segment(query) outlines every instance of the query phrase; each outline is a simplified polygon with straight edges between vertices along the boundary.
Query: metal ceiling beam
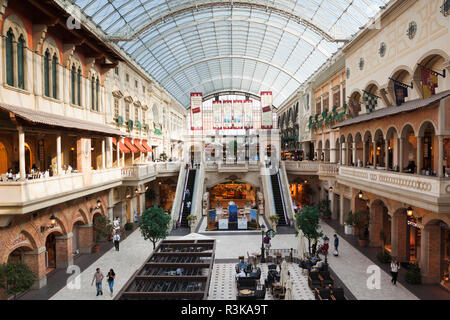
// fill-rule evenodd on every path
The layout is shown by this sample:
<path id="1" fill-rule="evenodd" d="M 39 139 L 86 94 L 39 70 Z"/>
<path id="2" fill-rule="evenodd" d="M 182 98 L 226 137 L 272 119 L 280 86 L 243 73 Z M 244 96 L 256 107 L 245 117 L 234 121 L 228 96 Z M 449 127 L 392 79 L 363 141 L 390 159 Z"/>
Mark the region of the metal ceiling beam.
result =
<path id="1" fill-rule="evenodd" d="M 222 16 L 220 17 L 210 18 L 206 19 L 193 21 L 185 24 L 180 25 L 177 27 L 169 29 L 163 32 L 159 32 L 157 37 L 146 43 L 147 47 L 139 46 L 133 51 L 129 53 L 133 59 L 135 59 L 142 54 L 149 48 L 173 34 L 177 33 L 189 28 L 193 27 L 197 27 L 201 25 L 208 24 L 213 24 L 217 22 L 224 22 L 228 21 L 233 22 L 248 22 L 249 25 L 254 24 L 268 26 L 272 27 L 276 29 L 285 31 L 295 37 L 297 37 L 306 42 L 314 48 L 317 44 L 312 39 L 308 37 L 303 35 L 299 35 L 299 32 L 288 27 L 284 28 L 268 21 L 259 21 L 255 19 L 251 18 L 239 17 L 230 17 Z M 322 54 L 328 58 L 331 57 L 332 54 L 323 48 L 319 47 L 318 49 Z"/>
<path id="2" fill-rule="evenodd" d="M 155 20 L 150 20 L 133 32 L 126 32 L 119 34 L 105 36 L 105 40 L 114 42 L 125 41 L 131 41 L 144 32 L 154 26 L 160 23 L 164 23 L 167 19 L 174 18 L 187 12 L 198 11 L 202 9 L 207 9 L 215 7 L 223 7 L 227 8 L 232 7 L 249 8 L 266 12 L 274 13 L 285 18 L 296 21 L 296 22 L 309 28 L 330 42 L 347 42 L 347 39 L 336 39 L 330 35 L 325 31 L 310 21 L 297 15 L 291 10 L 283 9 L 274 5 L 263 4 L 247 1 L 229 2 L 231 1 L 215 1 L 193 5 L 189 2 L 186 6 L 173 7 L 171 11 L 153 19 Z"/>
<path id="3" fill-rule="evenodd" d="M 277 69 L 282 72 L 286 74 L 291 78 L 295 80 L 298 84 L 302 84 L 302 81 L 296 77 L 289 71 L 273 63 L 259 58 L 249 56 L 241 55 L 221 55 L 215 56 L 205 58 L 188 64 L 178 69 L 167 76 L 160 82 L 164 86 L 167 82 L 169 80 L 174 77 L 178 74 L 191 67 L 210 61 L 214 60 L 229 59 L 238 59 L 251 60 L 265 64 Z"/>

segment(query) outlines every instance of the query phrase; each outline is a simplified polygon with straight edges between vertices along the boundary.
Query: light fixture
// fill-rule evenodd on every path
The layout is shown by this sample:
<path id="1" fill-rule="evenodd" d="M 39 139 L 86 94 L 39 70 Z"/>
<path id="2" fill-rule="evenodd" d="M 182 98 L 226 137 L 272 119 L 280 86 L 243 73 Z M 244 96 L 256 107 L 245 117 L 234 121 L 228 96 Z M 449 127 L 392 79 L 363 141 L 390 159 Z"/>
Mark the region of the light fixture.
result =
<path id="1" fill-rule="evenodd" d="M 413 210 L 411 206 L 410 206 L 406 209 L 407 215 L 407 216 L 411 217 L 413 214 Z"/>
<path id="2" fill-rule="evenodd" d="M 329 188 L 329 192 L 332 192 L 333 191 L 333 187 L 331 185 Z"/>
<path id="3" fill-rule="evenodd" d="M 101 200 L 99 198 L 97 201 L 97 208 L 100 208 L 102 203 L 101 204 Z"/>
<path id="4" fill-rule="evenodd" d="M 73 147 L 72 146 L 70 150 L 73 151 L 76 149 Z"/>
<path id="5" fill-rule="evenodd" d="M 140 193 L 139 192 L 138 188 L 136 188 L 135 191 L 136 194 Z"/>
<path id="6" fill-rule="evenodd" d="M 50 225 L 46 226 L 41 226 L 40 229 L 41 233 L 44 233 L 46 230 L 54 228 L 56 225 L 56 218 L 53 213 L 49 218 L 50 222 Z"/>
<path id="7" fill-rule="evenodd" d="M 305 185 L 307 182 L 307 180 L 304 180 Z"/>
<path id="8" fill-rule="evenodd" d="M 362 199 L 363 198 L 363 194 L 362 191 L 359 191 L 358 196 L 359 199 Z"/>

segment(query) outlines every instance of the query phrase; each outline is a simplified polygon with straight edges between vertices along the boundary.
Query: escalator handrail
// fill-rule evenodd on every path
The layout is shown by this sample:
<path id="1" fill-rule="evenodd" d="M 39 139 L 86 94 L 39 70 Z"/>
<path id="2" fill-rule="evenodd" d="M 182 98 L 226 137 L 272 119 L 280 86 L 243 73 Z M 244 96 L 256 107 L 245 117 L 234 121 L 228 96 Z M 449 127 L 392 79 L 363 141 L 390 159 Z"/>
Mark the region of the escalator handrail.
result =
<path id="1" fill-rule="evenodd" d="M 286 225 L 290 225 L 290 221 L 287 214 L 286 205 L 284 199 L 283 186 L 282 188 L 280 176 L 280 171 L 277 172 L 278 185 L 282 202 L 283 207 L 283 211 L 286 223 L 288 224 Z"/>
<path id="2" fill-rule="evenodd" d="M 182 218 L 182 214 L 184 209 L 184 206 L 185 194 L 188 181 L 189 177 L 190 169 L 188 166 L 185 178 L 184 186 L 183 190 L 183 194 L 182 196 L 180 208 L 179 215 L 177 223 L 177 227 L 180 227 Z"/>

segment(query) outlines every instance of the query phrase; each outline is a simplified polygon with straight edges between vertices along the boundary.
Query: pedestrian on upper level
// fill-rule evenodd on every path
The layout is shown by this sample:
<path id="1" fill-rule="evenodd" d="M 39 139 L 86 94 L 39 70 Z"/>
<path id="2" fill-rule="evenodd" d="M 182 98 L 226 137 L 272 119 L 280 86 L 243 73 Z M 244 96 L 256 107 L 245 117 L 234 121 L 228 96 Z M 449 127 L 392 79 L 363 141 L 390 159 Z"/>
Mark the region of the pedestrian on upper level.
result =
<path id="1" fill-rule="evenodd" d="M 101 271 L 100 268 L 97 268 L 92 281 L 91 286 L 93 286 L 95 280 L 95 282 L 97 293 L 96 297 L 97 296 L 100 294 L 101 295 L 103 295 L 102 288 L 102 281 L 104 277 L 104 276 Z"/>

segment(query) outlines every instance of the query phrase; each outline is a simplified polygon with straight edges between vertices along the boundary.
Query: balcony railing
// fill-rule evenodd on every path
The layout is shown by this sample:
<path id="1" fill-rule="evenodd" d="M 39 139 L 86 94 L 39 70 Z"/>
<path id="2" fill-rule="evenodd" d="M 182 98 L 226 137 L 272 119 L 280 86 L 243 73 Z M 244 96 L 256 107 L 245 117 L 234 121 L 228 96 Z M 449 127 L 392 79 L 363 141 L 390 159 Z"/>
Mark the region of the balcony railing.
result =
<path id="1" fill-rule="evenodd" d="M 146 179 L 150 177 L 155 176 L 155 177 L 159 174 L 163 174 L 179 172 L 181 163 L 179 162 L 162 162 L 160 163 L 155 163 L 135 164 L 134 166 L 122 168 L 121 173 L 122 171 L 122 178 L 125 180 L 139 180 Z"/>
<path id="2" fill-rule="evenodd" d="M 425 193 L 430 196 L 439 197 L 450 196 L 450 179 L 446 178 L 442 178 L 412 174 L 403 173 L 365 168 L 358 168 L 346 166 L 341 166 L 339 169 L 339 176 L 372 184 L 377 184 L 388 187 L 391 187 L 406 191 L 411 191 L 421 193 Z"/>
<path id="3" fill-rule="evenodd" d="M 290 161 L 288 160 L 283 163 L 285 163 L 285 167 L 287 171 L 294 171 L 305 172 L 305 174 L 317 174 L 317 173 L 319 169 L 319 162 L 309 161 Z"/>
<path id="4" fill-rule="evenodd" d="M 88 174 L 78 173 L 74 173 L 46 178 L 11 182 L 0 182 L 0 213 L 3 207 L 21 207 L 31 205 L 41 200 L 49 199 L 53 199 L 71 194 L 82 191 L 88 188 L 91 189 L 97 186 L 101 189 L 107 189 L 114 183 L 121 183 L 121 168 L 113 168 L 104 170 L 93 170 Z"/>

